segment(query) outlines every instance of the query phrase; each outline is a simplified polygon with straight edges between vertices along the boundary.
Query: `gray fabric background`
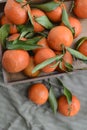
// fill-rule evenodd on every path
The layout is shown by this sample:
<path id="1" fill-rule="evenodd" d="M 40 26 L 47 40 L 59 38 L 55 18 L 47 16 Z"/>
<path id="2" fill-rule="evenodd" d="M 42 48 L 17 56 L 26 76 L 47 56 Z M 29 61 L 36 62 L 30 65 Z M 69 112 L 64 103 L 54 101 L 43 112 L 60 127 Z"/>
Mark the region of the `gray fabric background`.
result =
<path id="1" fill-rule="evenodd" d="M 30 83 L 16 85 L 12 86 L 8 86 L 3 83 L 2 73 L 0 73 L 0 130 L 86 130 L 87 128 L 87 71 L 81 71 L 83 72 L 78 72 L 71 75 L 66 74 L 65 76 L 61 77 L 61 79 L 72 92 L 72 93 L 78 97 L 81 102 L 81 107 L 80 111 L 76 116 L 72 117 L 65 117 L 58 113 L 54 115 L 51 109 L 50 108 L 48 103 L 42 106 L 38 106 L 28 100 L 27 95 L 27 91 L 30 85 Z M 54 90 L 58 95 L 58 83 L 57 85 L 55 79 L 51 79 L 51 84 L 52 82 Z M 42 81 L 37 81 L 40 82 Z"/>

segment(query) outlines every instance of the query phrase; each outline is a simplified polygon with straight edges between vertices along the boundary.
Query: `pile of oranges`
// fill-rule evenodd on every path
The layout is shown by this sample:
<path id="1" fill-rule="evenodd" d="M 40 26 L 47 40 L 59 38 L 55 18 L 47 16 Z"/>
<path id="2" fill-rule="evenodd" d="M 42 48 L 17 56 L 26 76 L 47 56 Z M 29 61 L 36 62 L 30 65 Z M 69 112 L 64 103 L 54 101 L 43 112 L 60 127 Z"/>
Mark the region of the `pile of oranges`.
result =
<path id="1" fill-rule="evenodd" d="M 55 71 L 62 72 L 67 72 L 70 68 L 72 71 L 73 59 L 73 55 L 65 48 L 71 48 L 73 44 L 74 39 L 78 37 L 81 33 L 82 31 L 82 27 L 80 22 L 78 18 L 87 18 L 87 0 L 82 1 L 80 0 L 74 0 L 73 14 L 75 14 L 73 16 L 69 14 L 69 17 L 67 13 L 67 8 L 64 2 L 58 1 L 60 0 L 55 0 L 41 4 L 35 4 L 30 2 L 26 0 L 7 0 L 7 1 L 4 8 L 4 12 L 0 19 L 0 24 L 2 29 L 5 25 L 9 25 L 9 32 L 7 32 L 6 28 L 4 31 L 2 30 L 6 34 L 4 35 L 9 34 L 5 37 L 4 41 L 4 45 L 2 59 L 2 65 L 5 70 L 9 73 L 17 73 L 22 71 L 26 76 L 30 77 L 34 77 L 38 76 L 41 72 L 50 73 Z M 47 102 L 49 96 L 49 92 L 47 88 L 44 84 L 40 83 L 38 83 L 31 86 L 28 92 L 28 98 L 38 105 L 41 105 Z M 58 100 L 58 111 L 61 113 L 66 116 L 73 116 L 77 114 L 80 108 L 80 102 L 77 97 L 73 95 L 72 98 L 72 103 L 69 105 L 65 96 L 63 94 Z M 80 58 L 84 56 L 87 61 L 87 37 L 84 37 L 79 40 L 79 43 L 77 47 L 77 51 L 81 53 Z M 42 68 L 37 70 L 36 72 L 32 73 L 35 66 L 37 66 L 43 62 L 47 63 L 47 59 L 49 62 L 51 59 L 54 61 L 46 65 L 47 66 L 42 65 Z M 30 45 L 31 49 L 28 50 L 28 49 Z M 2 41 L 1 36 L 0 37 L 0 41 Z M 61 56 L 61 58 L 57 57 L 57 56 Z M 55 58 L 56 57 L 56 60 L 52 59 Z M 9 44 L 9 49 L 8 47 Z M 27 47 L 24 46 L 26 45 Z"/>
<path id="2" fill-rule="evenodd" d="M 7 1 L 4 8 L 4 12 L 0 19 L 0 21 L 1 27 L 7 24 L 9 25 L 9 33 L 5 40 L 5 42 L 9 42 L 11 46 L 11 42 L 15 43 L 17 40 L 21 41 L 20 44 L 23 48 L 22 43 L 27 43 L 28 46 L 28 41 L 33 39 L 35 37 L 42 37 L 34 44 L 39 46 L 39 48 L 29 50 L 29 51 L 20 47 L 15 49 L 15 48 L 10 49 L 6 48 L 6 44 L 8 43 L 5 43 L 5 47 L 2 58 L 2 65 L 5 70 L 9 73 L 17 73 L 22 71 L 24 74 L 30 77 L 35 77 L 39 75 L 42 71 L 46 73 L 50 73 L 56 70 L 56 71 L 60 72 L 64 72 L 68 71 L 69 68 L 66 66 L 72 66 L 73 62 L 73 58 L 72 54 L 68 51 L 67 52 L 66 47 L 72 47 L 73 43 L 73 40 L 79 36 L 81 34 L 82 28 L 80 21 L 74 16 L 69 15 L 68 17 L 69 27 L 64 20 L 63 11 L 67 13 L 67 8 L 65 4 L 63 2 L 56 0 L 50 2 L 46 2 L 44 5 L 43 3 L 43 8 L 39 8 L 36 3 L 36 5 L 25 0 L 18 0 L 20 1 L 14 0 L 7 0 Z M 32 71 L 36 65 L 37 65 L 45 61 L 58 55 L 62 55 L 63 53 L 63 57 L 58 61 L 56 60 L 39 70 L 34 73 L 32 73 Z M 86 56 L 87 56 L 87 51 L 84 52 L 84 47 L 86 51 L 87 49 L 87 39 L 78 47 L 78 51 L 82 53 Z M 77 12 L 79 9 L 77 0 L 75 0 L 75 6 L 73 9 L 73 13 L 74 11 L 75 15 L 81 18 L 81 13 L 77 14 Z M 32 27 L 33 31 L 29 32 L 31 33 L 31 38 L 25 36 L 27 35 L 26 30 Z M 48 7 L 48 12 L 46 7 L 44 9 L 46 3 L 49 5 L 51 3 L 52 6 L 52 2 L 55 7 L 51 9 L 51 7 Z M 28 25 L 27 28 L 24 32 L 19 30 L 19 27 L 23 27 L 29 24 L 29 28 Z M 87 18 L 86 13 L 85 15 L 85 10 L 83 16 Z M 44 22 L 44 18 L 48 23 Z M 25 33 L 26 33 L 26 35 L 21 35 Z M 32 54 L 29 52 L 32 51 Z M 72 31 L 73 29 L 74 33 Z M 84 4 L 85 6 L 85 1 Z M 83 11 L 78 11 L 81 12 Z M 31 27 L 30 26 L 31 23 Z"/>

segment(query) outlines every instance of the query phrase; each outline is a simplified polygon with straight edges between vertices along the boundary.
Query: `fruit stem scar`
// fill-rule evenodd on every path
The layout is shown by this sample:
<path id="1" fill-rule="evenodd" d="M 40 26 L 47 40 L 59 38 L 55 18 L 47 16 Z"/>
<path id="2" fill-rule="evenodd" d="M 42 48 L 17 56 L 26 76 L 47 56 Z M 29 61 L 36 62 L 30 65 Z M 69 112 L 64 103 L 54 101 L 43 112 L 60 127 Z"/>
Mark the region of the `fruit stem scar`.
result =
<path id="1" fill-rule="evenodd" d="M 70 103 L 68 107 L 68 116 L 70 116 L 72 110 L 71 103 Z"/>

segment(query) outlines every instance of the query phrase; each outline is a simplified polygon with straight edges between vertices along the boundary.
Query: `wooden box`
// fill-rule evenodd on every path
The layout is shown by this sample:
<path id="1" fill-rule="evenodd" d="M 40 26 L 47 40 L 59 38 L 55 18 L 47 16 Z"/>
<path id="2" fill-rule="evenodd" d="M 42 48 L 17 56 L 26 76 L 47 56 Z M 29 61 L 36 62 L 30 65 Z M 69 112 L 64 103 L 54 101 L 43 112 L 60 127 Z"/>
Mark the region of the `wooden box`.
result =
<path id="1" fill-rule="evenodd" d="M 41 80 L 54 77 L 66 75 L 66 73 L 59 73 L 55 71 L 55 72 L 49 74 L 43 73 L 41 73 L 38 77 L 34 78 L 30 78 L 26 76 L 21 72 L 20 73 L 12 74 L 8 73 L 2 68 L 3 75 L 4 81 L 6 84 L 16 84 L 21 83 L 32 82 L 37 80 Z M 87 19 L 82 19 L 81 21 L 80 19 L 82 26 L 82 32 L 79 37 L 74 40 L 74 44 L 80 37 L 87 36 Z M 87 66 L 87 64 L 86 64 L 81 61 L 74 61 L 73 65 L 74 63 L 74 68 L 86 68 Z M 0 13 L 4 12 L 3 11 L 3 10 L 5 3 L 3 0 L 1 3 L 0 1 Z M 69 8 L 71 4 L 71 1 L 68 0 L 68 2 L 65 2 L 66 6 Z M 0 63 L 2 59 L 1 56 L 2 58 L 2 49 L 0 45 Z M 76 73 L 78 71 L 83 71 L 81 70 L 77 70 L 75 71 L 67 73 L 69 74 Z"/>

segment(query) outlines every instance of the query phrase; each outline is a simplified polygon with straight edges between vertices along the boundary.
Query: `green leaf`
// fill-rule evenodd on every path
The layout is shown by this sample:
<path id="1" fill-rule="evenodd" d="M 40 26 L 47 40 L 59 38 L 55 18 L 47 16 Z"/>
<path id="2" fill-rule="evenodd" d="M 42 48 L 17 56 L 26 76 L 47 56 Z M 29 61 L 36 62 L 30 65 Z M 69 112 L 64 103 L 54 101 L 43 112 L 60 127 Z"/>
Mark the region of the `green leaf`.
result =
<path id="1" fill-rule="evenodd" d="M 64 85 L 64 89 L 63 92 L 67 99 L 69 105 L 70 103 L 71 105 L 72 99 L 72 94 Z"/>
<path id="2" fill-rule="evenodd" d="M 22 0 L 16 0 L 16 2 L 20 3 L 24 1 Z"/>
<path id="3" fill-rule="evenodd" d="M 59 6 L 60 6 L 61 2 L 49 1 L 51 2 L 47 2 L 42 4 L 33 4 L 29 6 L 40 9 L 46 12 L 47 12 L 51 11 L 55 9 Z"/>
<path id="4" fill-rule="evenodd" d="M 48 31 L 44 31 L 42 32 L 38 32 L 36 33 L 44 37 L 47 37 L 49 32 Z"/>
<path id="5" fill-rule="evenodd" d="M 66 13 L 66 9 L 63 8 L 62 11 L 62 21 L 64 24 L 66 26 L 70 29 L 73 35 L 75 35 L 75 31 L 74 28 L 72 28 L 69 21 L 67 11 Z"/>
<path id="6" fill-rule="evenodd" d="M 30 12 L 28 10 L 28 13 L 29 19 L 33 27 L 33 20 Z"/>
<path id="7" fill-rule="evenodd" d="M 59 68 L 64 71 L 65 71 L 62 67 L 62 62 L 59 63 Z"/>
<path id="8" fill-rule="evenodd" d="M 43 37 L 36 37 L 38 36 L 34 37 L 30 39 L 25 41 L 25 43 L 30 44 L 37 44 L 37 42 Z"/>
<path id="9" fill-rule="evenodd" d="M 46 15 L 43 16 L 36 18 L 35 17 L 35 21 L 42 25 L 43 26 L 47 29 L 50 29 L 54 27 L 54 26 L 50 21 Z"/>
<path id="10" fill-rule="evenodd" d="M 63 90 L 63 94 L 66 96 L 68 104 L 71 104 L 72 100 L 72 94 L 69 89 L 66 88 L 62 81 L 58 78 L 56 78 L 58 82 L 58 83 L 62 88 Z"/>
<path id="11" fill-rule="evenodd" d="M 26 38 L 28 39 L 33 38 L 34 34 L 34 32 L 30 32 L 26 34 L 25 37 Z"/>
<path id="12" fill-rule="evenodd" d="M 63 82 L 58 78 L 56 78 L 56 79 L 58 83 L 61 87 L 62 88 L 64 88 Z"/>
<path id="13" fill-rule="evenodd" d="M 57 55 L 57 56 L 50 58 L 35 66 L 33 70 L 32 69 L 32 73 L 35 73 L 36 71 L 41 69 L 55 61 L 61 60 L 60 59 L 64 56 L 62 55 Z"/>
<path id="14" fill-rule="evenodd" d="M 18 40 L 18 39 L 14 41 L 7 41 L 6 44 L 6 48 L 9 49 L 18 49 L 29 50 L 33 50 L 37 48 L 41 48 L 41 46 L 36 44 L 32 44 L 32 42 L 28 40 L 26 41 Z"/>
<path id="15" fill-rule="evenodd" d="M 28 23 L 24 25 L 17 25 L 17 28 L 20 33 L 24 33 L 22 32 L 27 31 L 27 33 L 30 32 L 34 32 L 33 26 L 29 23 Z"/>
<path id="16" fill-rule="evenodd" d="M 68 71 L 73 71 L 73 66 L 67 62 L 64 62 L 64 64 Z"/>
<path id="17" fill-rule="evenodd" d="M 67 47 L 66 46 L 66 50 L 70 52 L 74 57 L 82 60 L 87 60 L 87 56 L 86 56 L 75 50 L 71 48 Z"/>
<path id="18" fill-rule="evenodd" d="M 83 37 L 79 39 L 76 43 L 76 48 L 75 46 L 76 50 L 78 50 L 78 49 L 82 43 L 86 40 L 87 40 L 87 37 Z"/>
<path id="19" fill-rule="evenodd" d="M 0 29 L 0 43 L 1 43 L 4 48 L 5 46 L 5 42 L 7 37 L 8 37 L 10 29 L 10 25 L 8 24 L 3 25 Z"/>
<path id="20" fill-rule="evenodd" d="M 60 62 L 61 61 L 57 61 L 54 65 L 50 66 L 53 68 L 53 67 L 57 67 Z"/>
<path id="21" fill-rule="evenodd" d="M 60 62 L 59 65 L 59 67 L 62 71 L 67 72 L 67 71 L 63 69 L 62 64 L 62 62 Z"/>
<path id="22" fill-rule="evenodd" d="M 49 99 L 48 97 L 50 105 L 54 113 L 56 113 L 58 104 L 53 90 L 51 86 L 49 92 Z"/>

